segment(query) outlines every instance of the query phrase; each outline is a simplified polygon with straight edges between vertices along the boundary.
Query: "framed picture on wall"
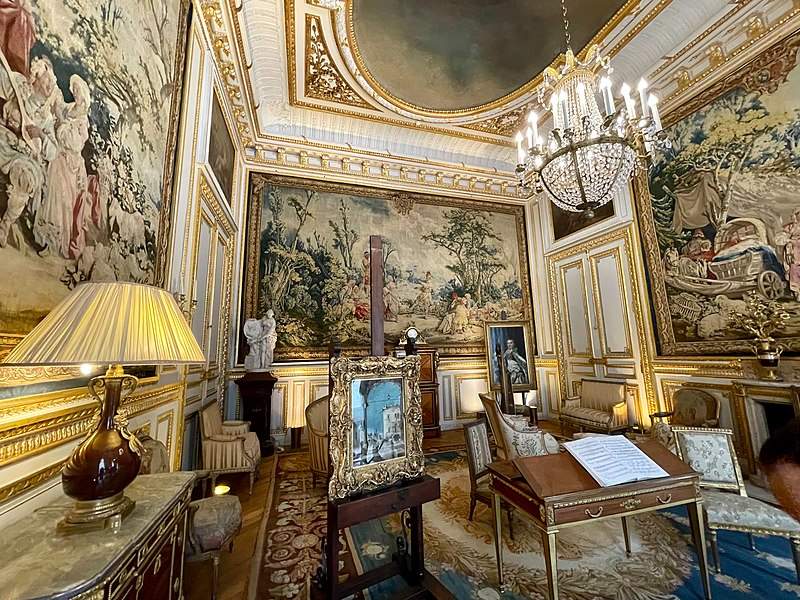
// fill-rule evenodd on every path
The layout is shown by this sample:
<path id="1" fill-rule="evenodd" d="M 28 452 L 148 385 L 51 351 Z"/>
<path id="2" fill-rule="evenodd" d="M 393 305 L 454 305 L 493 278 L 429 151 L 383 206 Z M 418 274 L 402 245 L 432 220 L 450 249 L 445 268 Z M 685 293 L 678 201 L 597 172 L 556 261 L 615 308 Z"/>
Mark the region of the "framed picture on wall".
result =
<path id="1" fill-rule="evenodd" d="M 225 197 L 226 201 L 230 204 L 233 192 L 234 177 L 236 157 L 236 149 L 230 132 L 227 126 L 223 111 L 215 89 L 213 94 L 208 153 L 208 162 L 215 177 Z"/>
<path id="2" fill-rule="evenodd" d="M 534 361 L 534 350 L 531 340 L 530 328 L 527 321 L 493 321 L 485 323 L 485 331 L 488 379 L 490 390 L 499 390 L 502 386 L 502 363 L 498 361 L 497 352 L 499 347 L 511 382 L 513 392 L 522 392 L 537 389 Z"/>
<path id="3" fill-rule="evenodd" d="M 331 360 L 331 374 L 334 385 L 330 400 L 330 444 L 331 476 L 329 483 L 329 498 L 334 499 L 344 498 L 356 493 L 390 485 L 400 480 L 415 478 L 423 474 L 424 460 L 422 447 L 423 429 L 419 384 L 420 356 L 414 355 L 403 358 L 370 356 L 362 358 L 337 357 Z"/>

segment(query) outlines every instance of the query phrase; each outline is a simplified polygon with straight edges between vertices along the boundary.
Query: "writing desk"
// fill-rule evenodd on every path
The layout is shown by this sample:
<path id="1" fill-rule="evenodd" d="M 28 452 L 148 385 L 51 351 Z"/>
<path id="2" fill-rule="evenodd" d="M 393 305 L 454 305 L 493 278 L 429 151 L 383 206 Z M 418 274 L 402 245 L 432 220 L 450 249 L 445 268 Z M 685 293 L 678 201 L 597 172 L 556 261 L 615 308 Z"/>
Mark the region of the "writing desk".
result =
<path id="1" fill-rule="evenodd" d="M 706 550 L 702 505 L 698 474 L 656 441 L 648 441 L 639 445 L 640 449 L 670 474 L 666 477 L 602 488 L 568 452 L 518 459 L 519 468 L 513 461 L 497 461 L 488 466 L 491 477 L 490 489 L 493 494 L 494 529 L 498 574 L 501 591 L 504 587 L 502 560 L 501 513 L 501 500 L 516 506 L 541 531 L 548 585 L 551 600 L 558 600 L 556 537 L 560 530 L 612 518 L 622 518 L 627 551 L 630 552 L 625 517 L 632 515 L 683 505 L 687 506 L 694 545 L 698 555 L 701 579 L 706 599 L 710 600 L 711 596 Z M 528 481 L 521 474 L 520 469 L 525 469 Z"/>

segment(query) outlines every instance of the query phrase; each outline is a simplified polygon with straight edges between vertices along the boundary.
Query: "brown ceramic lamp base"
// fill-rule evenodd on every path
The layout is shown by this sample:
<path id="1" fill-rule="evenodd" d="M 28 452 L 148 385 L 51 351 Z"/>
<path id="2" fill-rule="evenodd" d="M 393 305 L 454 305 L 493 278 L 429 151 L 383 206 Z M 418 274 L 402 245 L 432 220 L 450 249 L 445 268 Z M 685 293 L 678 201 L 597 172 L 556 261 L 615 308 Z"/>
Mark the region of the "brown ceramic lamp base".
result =
<path id="1" fill-rule="evenodd" d="M 116 528 L 134 508 L 134 503 L 124 495 L 124 490 L 138 475 L 141 462 L 141 445 L 135 437 L 128 432 L 125 419 L 117 413 L 122 397 L 131 393 L 136 388 L 137 378 L 123 373 L 121 366 L 112 364 L 105 375 L 92 379 L 89 384 L 90 393 L 100 402 L 101 408 L 97 426 L 75 449 L 62 471 L 62 485 L 65 493 L 77 502 L 59 525 L 59 531 L 94 529 L 108 527 Z"/>

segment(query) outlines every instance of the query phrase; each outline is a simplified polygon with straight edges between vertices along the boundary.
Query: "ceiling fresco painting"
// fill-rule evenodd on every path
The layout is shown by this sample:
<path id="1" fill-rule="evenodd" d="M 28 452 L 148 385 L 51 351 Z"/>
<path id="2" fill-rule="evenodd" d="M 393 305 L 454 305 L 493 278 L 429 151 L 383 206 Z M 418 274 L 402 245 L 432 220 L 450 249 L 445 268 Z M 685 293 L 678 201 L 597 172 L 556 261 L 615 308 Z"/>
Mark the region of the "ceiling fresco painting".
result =
<path id="1" fill-rule="evenodd" d="M 412 106 L 441 111 L 461 110 L 489 103 L 510 94 L 535 77 L 564 50 L 564 38 L 561 8 L 556 0 L 534 2 L 524 0 L 352 0 L 352 25 L 353 39 L 365 73 L 371 77 L 376 87 L 392 97 Z M 625 0 L 597 0 L 579 5 L 575 0 L 566 4 L 571 11 L 570 26 L 573 48 L 582 49 L 625 4 Z"/>

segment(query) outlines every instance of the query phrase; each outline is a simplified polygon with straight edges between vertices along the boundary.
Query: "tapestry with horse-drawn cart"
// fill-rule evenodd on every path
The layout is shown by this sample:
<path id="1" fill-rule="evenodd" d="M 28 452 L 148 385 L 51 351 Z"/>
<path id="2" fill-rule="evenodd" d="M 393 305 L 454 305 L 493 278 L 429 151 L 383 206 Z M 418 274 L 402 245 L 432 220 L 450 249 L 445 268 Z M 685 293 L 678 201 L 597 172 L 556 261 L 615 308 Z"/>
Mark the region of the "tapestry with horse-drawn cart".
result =
<path id="1" fill-rule="evenodd" d="M 791 316 L 773 336 L 791 350 L 800 350 L 800 151 L 800 111 L 796 102 L 800 92 L 800 71 L 796 67 L 800 33 L 779 42 L 671 113 L 666 131 L 673 147 L 655 156 L 649 179 L 649 190 L 636 190 L 660 353 L 664 355 L 723 354 L 750 352 L 752 336 L 737 326 L 737 315 L 746 311 L 744 298 L 753 293 L 778 303 Z"/>

